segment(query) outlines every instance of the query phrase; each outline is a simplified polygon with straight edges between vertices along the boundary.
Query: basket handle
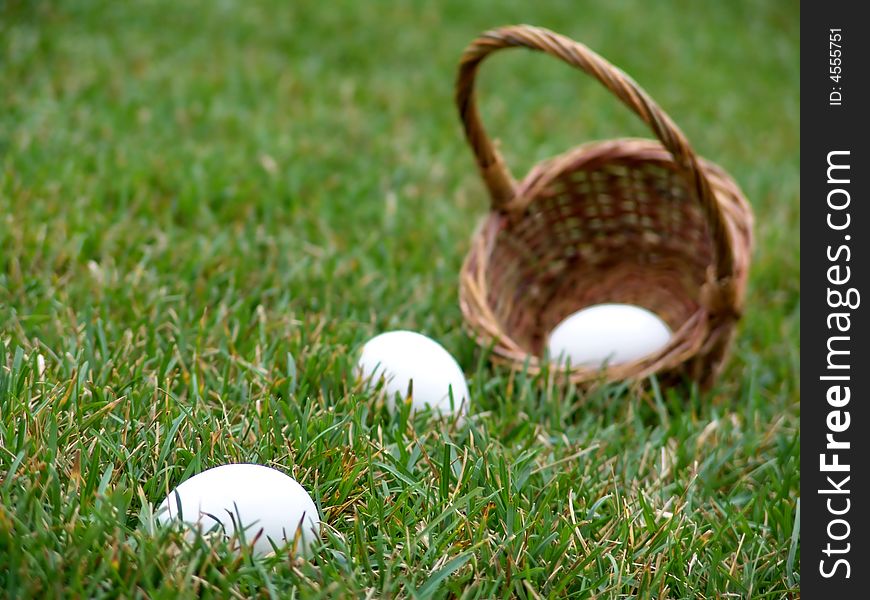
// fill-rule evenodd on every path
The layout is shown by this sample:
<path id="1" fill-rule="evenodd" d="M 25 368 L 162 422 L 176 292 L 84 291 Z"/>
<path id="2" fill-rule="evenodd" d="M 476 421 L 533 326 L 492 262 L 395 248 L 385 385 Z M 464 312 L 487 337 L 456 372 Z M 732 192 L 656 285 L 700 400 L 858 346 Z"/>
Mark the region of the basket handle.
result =
<path id="1" fill-rule="evenodd" d="M 544 52 L 580 69 L 600 82 L 645 122 L 683 170 L 687 178 L 697 191 L 697 196 L 711 229 L 715 246 L 717 279 L 724 280 L 732 275 L 734 268 L 730 238 L 727 233 L 723 214 L 709 182 L 685 136 L 665 112 L 629 76 L 584 45 L 546 29 L 527 25 L 501 27 L 484 33 L 468 46 L 461 57 L 456 85 L 455 98 L 467 140 L 473 151 L 482 177 L 490 193 L 493 210 L 509 210 L 516 194 L 517 184 L 498 151 L 484 129 L 476 103 L 474 85 L 479 64 L 491 53 L 504 48 L 521 47 Z"/>

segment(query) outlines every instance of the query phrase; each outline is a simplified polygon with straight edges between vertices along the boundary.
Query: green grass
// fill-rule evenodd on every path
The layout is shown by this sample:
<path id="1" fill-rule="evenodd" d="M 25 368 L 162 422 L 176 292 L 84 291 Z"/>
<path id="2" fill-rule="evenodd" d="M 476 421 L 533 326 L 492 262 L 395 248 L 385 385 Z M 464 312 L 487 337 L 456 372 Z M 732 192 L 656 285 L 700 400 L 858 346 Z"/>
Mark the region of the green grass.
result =
<path id="1" fill-rule="evenodd" d="M 796 508 L 799 491 L 799 12 L 795 2 L 614 1 L 589 3 L 469 2 L 37 2 L 3 0 L 0 7 L 0 595 L 11 597 L 218 596 L 344 597 L 791 597 L 799 591 Z M 464 333 L 456 297 L 458 269 L 486 202 L 452 104 L 454 69 L 463 46 L 481 30 L 514 21 L 545 25 L 585 42 L 632 74 L 680 124 L 699 152 L 726 167 L 742 185 L 757 214 L 757 245 L 745 318 L 730 366 L 714 390 L 636 393 L 619 386 L 589 394 L 556 388 L 494 367 Z M 237 460 L 278 466 L 310 490 L 328 527 L 311 561 L 236 555 L 153 527 L 152 511 L 174 485 L 205 468 Z M 588 79 L 545 57 L 514 51 L 487 63 L 482 76 L 481 108 L 518 174 L 538 160 L 590 139 L 647 134 L 633 116 Z M 358 345 L 377 332 L 401 326 L 432 335 L 454 354 L 470 378 L 473 418 L 461 427 L 441 428 L 425 416 L 390 415 L 354 383 L 351 373 Z"/>

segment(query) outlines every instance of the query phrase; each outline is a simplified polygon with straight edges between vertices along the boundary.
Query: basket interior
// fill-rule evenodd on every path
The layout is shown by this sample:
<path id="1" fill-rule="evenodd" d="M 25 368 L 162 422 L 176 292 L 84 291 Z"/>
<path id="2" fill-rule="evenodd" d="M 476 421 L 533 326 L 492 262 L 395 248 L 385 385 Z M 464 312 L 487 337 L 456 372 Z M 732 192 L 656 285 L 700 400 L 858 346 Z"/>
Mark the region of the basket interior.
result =
<path id="1" fill-rule="evenodd" d="M 485 271 L 488 304 L 503 331 L 527 352 L 541 356 L 550 332 L 563 318 L 587 306 L 608 302 L 626 303 L 644 307 L 658 314 L 675 332 L 699 307 L 699 293 L 713 256 L 713 244 L 706 221 L 686 181 L 672 161 L 621 157 L 569 165 L 548 177 L 521 216 L 509 218 L 494 212 L 489 217 L 499 221 L 490 231 L 495 231 Z"/>

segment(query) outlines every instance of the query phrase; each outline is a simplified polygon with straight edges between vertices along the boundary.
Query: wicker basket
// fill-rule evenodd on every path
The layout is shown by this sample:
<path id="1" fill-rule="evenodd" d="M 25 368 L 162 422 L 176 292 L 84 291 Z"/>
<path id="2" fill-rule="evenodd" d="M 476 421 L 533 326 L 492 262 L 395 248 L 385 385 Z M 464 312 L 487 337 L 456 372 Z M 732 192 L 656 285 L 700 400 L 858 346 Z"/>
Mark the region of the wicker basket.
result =
<path id="1" fill-rule="evenodd" d="M 630 77 L 581 44 L 547 30 L 529 26 L 511 26 L 487 32 L 472 43 L 462 55 L 456 87 L 456 101 L 466 135 L 491 198 L 491 211 L 475 234 L 460 276 L 460 303 L 465 320 L 477 342 L 492 350 L 494 360 L 535 373 L 541 370 L 548 333 L 568 315 L 587 306 L 607 302 L 627 303 L 647 308 L 667 322 L 674 334 L 665 349 L 638 360 L 601 370 L 549 366 L 577 383 L 639 379 L 657 372 L 663 381 L 688 377 L 706 386 L 712 382 L 726 357 L 745 292 L 752 242 L 752 212 L 739 187 L 723 169 L 697 156 L 678 127 Z M 587 144 L 537 164 L 521 182 L 515 181 L 483 127 L 475 101 L 474 80 L 481 61 L 496 50 L 519 46 L 548 53 L 593 76 L 647 123 L 659 140 L 619 139 Z"/>

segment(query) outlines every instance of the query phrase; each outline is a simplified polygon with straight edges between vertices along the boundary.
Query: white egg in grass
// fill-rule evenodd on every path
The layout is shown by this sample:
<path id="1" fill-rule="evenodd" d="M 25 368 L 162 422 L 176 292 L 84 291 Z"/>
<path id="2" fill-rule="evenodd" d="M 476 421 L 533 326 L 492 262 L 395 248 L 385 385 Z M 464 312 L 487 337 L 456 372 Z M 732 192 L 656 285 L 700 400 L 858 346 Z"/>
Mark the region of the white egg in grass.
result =
<path id="1" fill-rule="evenodd" d="M 206 470 L 188 479 L 175 488 L 158 507 L 157 516 L 159 522 L 166 524 L 179 520 L 198 527 L 203 532 L 218 531 L 230 537 L 240 526 L 247 544 L 253 543 L 253 552 L 259 556 L 273 551 L 273 543 L 278 548 L 296 542 L 297 553 L 305 555 L 309 546 L 319 535 L 320 519 L 311 497 L 299 483 L 280 471 L 258 464 L 228 464 Z"/>
<path id="2" fill-rule="evenodd" d="M 411 401 L 413 410 L 420 410 L 427 406 L 435 413 L 445 416 L 466 413 L 470 395 L 464 373 L 454 358 L 439 344 L 427 336 L 412 331 L 399 330 L 379 334 L 364 345 L 357 366 L 358 372 L 370 387 L 375 387 L 383 378 L 387 407 L 394 411 L 397 394 L 402 399 L 406 399 L 410 384 L 412 390 Z"/>
<path id="3" fill-rule="evenodd" d="M 551 361 L 561 364 L 568 362 L 573 366 L 597 368 L 607 365 L 618 365 L 634 361 L 659 351 L 667 345 L 672 335 L 670 328 L 658 315 L 644 308 L 627 304 L 601 304 L 585 308 L 570 315 L 554 328 L 548 339 L 548 352 Z"/>

